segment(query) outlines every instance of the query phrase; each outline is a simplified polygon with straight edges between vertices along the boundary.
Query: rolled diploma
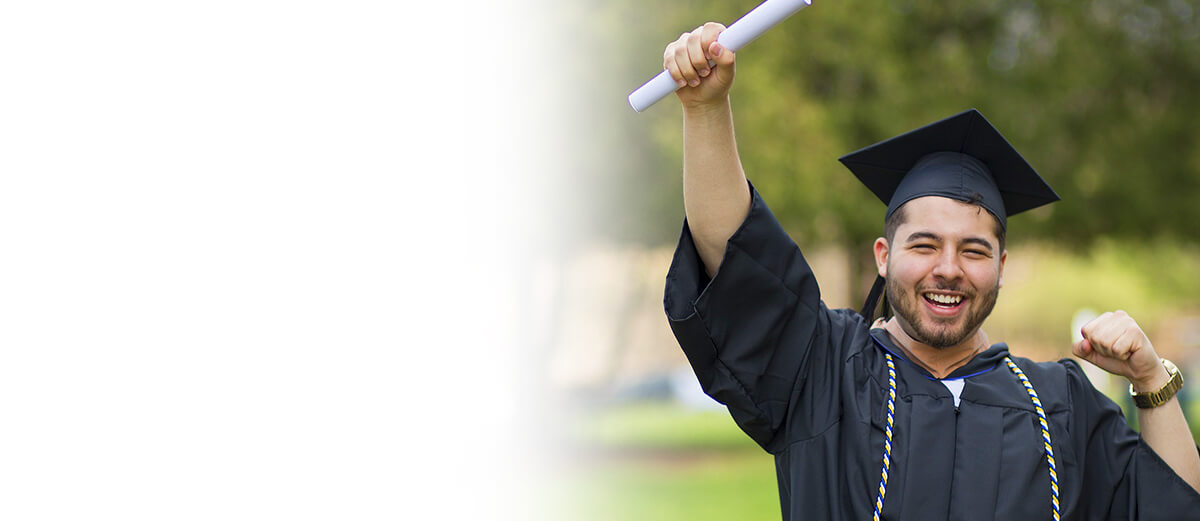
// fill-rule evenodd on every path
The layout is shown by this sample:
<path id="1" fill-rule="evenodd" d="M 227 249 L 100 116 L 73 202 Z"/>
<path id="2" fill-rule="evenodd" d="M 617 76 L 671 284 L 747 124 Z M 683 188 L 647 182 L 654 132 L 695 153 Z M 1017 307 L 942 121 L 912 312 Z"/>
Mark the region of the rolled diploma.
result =
<path id="1" fill-rule="evenodd" d="M 802 8 L 811 4 L 811 0 L 766 0 L 720 33 L 717 40 L 723 47 L 735 52 Z M 679 88 L 667 70 L 663 71 L 631 93 L 628 98 L 630 104 L 635 111 L 640 112 Z"/>

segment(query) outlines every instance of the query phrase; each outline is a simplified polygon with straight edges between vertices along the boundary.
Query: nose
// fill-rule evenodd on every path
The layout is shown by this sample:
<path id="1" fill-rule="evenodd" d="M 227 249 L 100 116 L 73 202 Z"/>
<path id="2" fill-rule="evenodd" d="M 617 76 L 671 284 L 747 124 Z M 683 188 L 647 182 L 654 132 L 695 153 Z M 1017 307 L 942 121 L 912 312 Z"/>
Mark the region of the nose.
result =
<path id="1" fill-rule="evenodd" d="M 956 280 L 963 276 L 963 270 L 960 264 L 960 257 L 952 249 L 948 249 L 939 255 L 933 268 L 932 273 L 935 277 L 946 280 Z"/>

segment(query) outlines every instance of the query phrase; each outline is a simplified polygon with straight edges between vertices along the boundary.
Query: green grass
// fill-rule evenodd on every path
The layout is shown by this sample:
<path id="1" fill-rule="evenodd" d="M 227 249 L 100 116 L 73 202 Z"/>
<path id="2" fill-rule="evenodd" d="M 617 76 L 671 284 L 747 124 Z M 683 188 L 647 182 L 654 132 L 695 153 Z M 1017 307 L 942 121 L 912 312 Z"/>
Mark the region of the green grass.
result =
<path id="1" fill-rule="evenodd" d="M 567 480 L 569 504 L 578 509 L 571 519 L 578 521 L 706 521 L 710 520 L 773 521 L 781 517 L 772 457 L 762 451 L 703 458 L 688 462 L 673 462 L 623 461 L 601 464 L 581 472 Z"/>
<path id="2" fill-rule="evenodd" d="M 751 439 L 740 430 L 725 410 L 708 410 L 702 411 L 688 410 L 667 402 L 647 402 L 580 415 L 572 425 L 570 434 L 574 443 L 588 447 L 606 447 L 648 449 L 693 450 L 701 449 L 724 450 L 761 450 Z"/>
<path id="3" fill-rule="evenodd" d="M 773 458 L 742 433 L 725 411 L 691 411 L 666 403 L 646 403 L 590 413 L 577 418 L 571 429 L 572 443 L 577 449 L 579 459 L 559 486 L 563 487 L 559 494 L 566 518 L 575 521 L 694 521 L 721 520 L 772 521 L 781 518 Z"/>

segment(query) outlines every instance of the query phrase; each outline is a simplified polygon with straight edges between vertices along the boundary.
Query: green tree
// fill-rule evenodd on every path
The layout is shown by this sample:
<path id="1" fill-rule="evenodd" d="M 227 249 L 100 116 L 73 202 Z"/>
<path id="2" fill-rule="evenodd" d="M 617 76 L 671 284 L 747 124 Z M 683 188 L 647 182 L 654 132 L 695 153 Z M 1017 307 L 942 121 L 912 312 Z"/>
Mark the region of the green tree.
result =
<path id="1" fill-rule="evenodd" d="M 881 233 L 883 206 L 835 160 L 842 154 L 970 107 L 980 108 L 1062 196 L 1064 201 L 1013 219 L 1013 239 L 1040 238 L 1084 247 L 1101 237 L 1195 241 L 1200 216 L 1200 32 L 1200 13 L 1194 0 L 996 1 L 949 3 L 930 0 L 862 0 L 855 2 L 817 2 L 739 52 L 738 78 L 732 94 L 741 154 L 748 174 L 790 232 L 804 245 L 832 243 L 846 246 L 861 266 L 868 264 L 868 242 Z M 639 115 L 627 107 L 623 96 L 661 68 L 661 49 L 680 33 L 710 19 L 729 23 L 756 5 L 756 1 L 667 1 L 651 3 L 618 0 L 579 7 L 570 21 L 586 53 L 570 74 L 584 87 L 588 110 L 598 120 L 568 166 L 591 202 L 591 216 L 579 222 L 587 230 L 622 241 L 665 243 L 677 236 L 680 216 L 680 120 L 678 104 L 669 99 Z"/>

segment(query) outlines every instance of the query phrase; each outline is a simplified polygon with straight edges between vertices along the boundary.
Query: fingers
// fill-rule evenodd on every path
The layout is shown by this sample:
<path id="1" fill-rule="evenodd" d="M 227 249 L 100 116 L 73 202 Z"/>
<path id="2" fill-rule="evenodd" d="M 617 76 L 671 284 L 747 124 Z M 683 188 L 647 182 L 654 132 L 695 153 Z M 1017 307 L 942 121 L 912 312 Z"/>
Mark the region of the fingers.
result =
<path id="1" fill-rule="evenodd" d="M 1102 356 L 1110 358 L 1115 358 L 1113 351 L 1113 344 L 1120 333 L 1114 329 L 1116 322 L 1113 312 L 1106 312 L 1084 325 L 1080 333 L 1093 351 Z"/>
<path id="2" fill-rule="evenodd" d="M 665 70 L 669 71 L 678 86 L 682 87 L 687 85 L 687 80 L 684 75 L 684 72 L 679 65 L 677 57 L 678 50 L 682 46 L 686 49 L 686 39 L 690 33 L 683 33 L 677 40 L 668 44 L 664 51 L 663 64 Z"/>
<path id="3" fill-rule="evenodd" d="M 673 61 L 679 74 L 677 80 L 682 79 L 687 85 L 696 86 L 699 84 L 699 77 L 692 60 L 689 55 L 689 49 L 688 44 L 691 37 L 691 33 L 683 33 L 680 38 L 669 47 L 670 55 L 666 57 L 668 61 Z"/>
<path id="4" fill-rule="evenodd" d="M 1108 347 L 1111 343 L 1107 330 L 1110 328 L 1112 312 L 1106 312 L 1085 324 L 1081 329 L 1081 333 L 1084 341 L 1088 343 L 1091 348 L 1103 355 L 1107 357 Z"/>
<path id="5" fill-rule="evenodd" d="M 708 22 L 696 30 L 700 35 L 700 44 L 703 49 L 708 50 L 711 44 L 716 41 L 720 33 L 727 29 L 724 25 L 714 22 Z"/>
<path id="6" fill-rule="evenodd" d="M 1105 313 L 1080 328 L 1084 339 L 1074 344 L 1072 348 L 1073 353 L 1110 373 L 1123 376 L 1135 383 L 1160 379 L 1164 372 L 1150 340 L 1133 318 L 1123 311 L 1119 311 Z"/>
<path id="7" fill-rule="evenodd" d="M 664 69 L 668 71 L 679 87 L 684 87 L 687 83 L 675 57 L 676 49 L 679 44 L 679 40 L 668 45 L 664 52 Z"/>
<path id="8" fill-rule="evenodd" d="M 713 62 L 715 62 L 715 66 L 726 65 L 732 65 L 734 58 L 734 53 L 726 49 L 717 42 L 718 37 L 726 28 L 724 25 L 710 21 L 700 28 L 701 34 L 701 47 L 705 50 L 707 58 Z"/>
<path id="9" fill-rule="evenodd" d="M 1146 338 L 1144 333 L 1133 319 L 1126 312 L 1118 310 L 1114 312 L 1107 312 L 1086 324 L 1081 330 L 1082 336 L 1092 349 L 1099 355 L 1120 360 L 1128 360 L 1131 355 L 1146 343 Z"/>
<path id="10" fill-rule="evenodd" d="M 1142 345 L 1141 339 L 1144 338 L 1144 333 L 1134 324 L 1131 318 L 1128 322 L 1133 323 L 1133 327 L 1129 327 L 1122 330 L 1113 345 L 1113 350 L 1115 357 L 1124 360 L 1128 360 Z"/>
<path id="11" fill-rule="evenodd" d="M 701 45 L 701 37 L 700 32 L 703 28 L 699 28 L 690 33 L 687 43 L 689 60 L 698 77 L 705 77 L 710 73 L 709 69 L 707 57 L 705 52 Z M 699 84 L 698 79 L 694 84 L 690 80 L 688 85 L 695 86 Z"/>
<path id="12" fill-rule="evenodd" d="M 677 40 L 669 44 L 664 51 L 663 62 L 664 69 L 668 71 L 679 86 L 689 85 L 694 87 L 699 85 L 702 78 L 709 76 L 712 72 L 708 60 L 716 58 L 711 55 L 712 47 L 718 36 L 726 27 L 716 22 L 710 22 L 690 32 L 681 34 Z M 721 52 L 724 63 L 732 63 L 733 57 L 731 52 Z"/>

